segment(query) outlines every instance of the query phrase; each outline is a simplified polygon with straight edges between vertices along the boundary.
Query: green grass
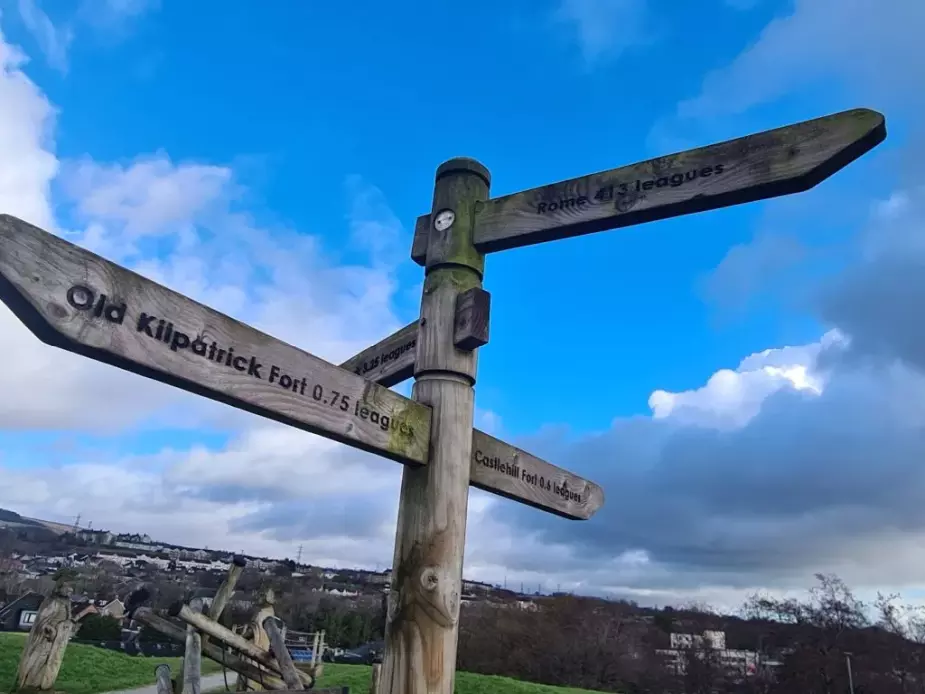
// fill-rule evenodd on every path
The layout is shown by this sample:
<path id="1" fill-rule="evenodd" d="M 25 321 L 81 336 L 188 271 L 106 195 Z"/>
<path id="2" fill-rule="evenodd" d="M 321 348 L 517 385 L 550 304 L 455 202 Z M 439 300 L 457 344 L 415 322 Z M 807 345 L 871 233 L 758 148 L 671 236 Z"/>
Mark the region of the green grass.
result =
<path id="1" fill-rule="evenodd" d="M 177 674 L 181 658 L 167 658 L 134 656 L 85 645 L 72 643 L 68 645 L 55 687 L 57 691 L 69 694 L 93 694 L 142 686 L 155 683 L 154 669 L 157 664 L 168 663 L 173 674 Z M 25 635 L 20 633 L 0 633 L 0 691 L 6 692 L 14 690 L 17 667 L 25 641 Z M 209 660 L 203 658 L 202 667 L 204 673 L 216 672 L 221 668 Z"/>
<path id="2" fill-rule="evenodd" d="M 481 675 L 465 672 L 457 672 L 455 694 L 589 694 L 589 690 L 556 687 L 531 683 L 504 677 Z M 349 686 L 351 694 L 366 694 L 369 690 L 371 674 L 371 667 L 362 665 L 349 665 L 325 663 L 323 673 L 315 687 Z"/>
<path id="3" fill-rule="evenodd" d="M 169 664 L 174 675 L 178 670 L 181 658 L 165 658 L 134 656 L 74 643 L 68 645 L 56 685 L 56 690 L 65 694 L 91 694 L 138 687 L 154 683 L 154 667 L 161 663 Z M 503 677 L 480 675 L 458 671 L 456 681 L 456 694 L 589 694 L 589 690 L 555 687 L 530 683 Z M 324 663 L 324 674 L 315 686 L 319 687 L 349 686 L 352 694 L 366 694 L 369 690 L 371 671 L 370 666 Z M 20 654 L 25 640 L 22 633 L 0 633 L 0 691 L 7 692 L 13 689 Z M 204 674 L 220 671 L 220 666 L 205 657 L 202 664 Z M 229 684 L 234 688 L 234 675 L 229 673 Z M 223 687 L 210 692 L 225 691 Z"/>

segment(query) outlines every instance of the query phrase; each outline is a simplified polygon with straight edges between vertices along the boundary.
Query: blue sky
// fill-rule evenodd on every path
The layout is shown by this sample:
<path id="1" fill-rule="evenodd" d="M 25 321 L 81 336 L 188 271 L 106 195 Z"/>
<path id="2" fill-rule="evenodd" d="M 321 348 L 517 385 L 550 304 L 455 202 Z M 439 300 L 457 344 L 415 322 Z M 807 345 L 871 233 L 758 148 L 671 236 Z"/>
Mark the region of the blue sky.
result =
<path id="1" fill-rule="evenodd" d="M 248 187 L 248 208 L 257 216 L 320 236 L 328 252 L 348 263 L 359 258 L 347 239 L 347 177 L 358 174 L 381 190 L 407 235 L 416 217 L 429 209 L 434 167 L 452 155 L 474 156 L 491 168 L 496 196 L 676 151 L 652 133 L 654 124 L 673 119 L 678 103 L 696 95 L 704 74 L 729 62 L 786 3 L 760 3 L 747 11 L 713 0 L 704 5 L 658 14 L 619 8 L 633 30 L 614 29 L 616 45 L 598 45 L 588 25 L 615 12 L 606 2 L 576 3 L 572 13 L 551 3 L 468 3 L 463 7 L 409 3 L 395 8 L 363 3 L 350 15 L 323 3 L 280 3 L 257 13 L 243 3 L 168 3 L 134 23 L 132 37 L 114 46 L 103 38 L 74 39 L 65 73 L 37 63 L 31 73 L 61 111 L 56 142 L 59 157 L 121 161 L 163 149 L 175 161 L 205 161 L 234 166 L 237 182 Z M 764 209 L 772 202 L 492 256 L 485 283 L 494 296 L 493 340 L 481 354 L 479 407 L 503 411 L 511 433 L 527 433 L 548 422 L 563 422 L 579 432 L 605 428 L 614 416 L 646 413 L 648 394 L 655 388 L 681 390 L 697 386 L 703 374 L 735 365 L 742 355 L 770 345 L 800 342 L 818 336 L 820 326 L 808 316 L 784 315 L 775 307 L 722 323 L 697 290 L 699 281 L 718 265 L 731 246 L 748 240 Z M 694 127 L 687 146 L 697 146 L 861 105 L 837 86 L 719 126 Z M 402 288 L 392 299 L 395 312 L 408 321 L 416 315 L 421 269 L 407 261 L 394 273 Z M 575 364 L 599 364 L 618 387 L 588 389 L 588 371 Z M 40 47 L 10 11 L 8 36 L 34 50 Z M 50 20 L 68 22 L 72 3 L 47 3 Z M 849 182 L 836 179 L 825 186 L 848 191 Z M 855 165 L 866 170 L 875 160 Z M 686 358 L 675 358 L 681 344 Z"/>
<path id="2" fill-rule="evenodd" d="M 480 423 L 604 484 L 613 513 L 584 526 L 544 517 L 474 494 L 467 567 L 490 580 L 507 573 L 591 590 L 640 591 L 657 582 L 666 600 L 679 591 L 710 590 L 725 596 L 745 586 L 795 584 L 814 570 L 797 561 L 787 576 L 742 569 L 735 538 L 726 563 L 695 562 L 697 579 L 677 578 L 699 548 L 729 539 L 708 523 L 693 537 L 661 545 L 640 526 L 646 515 L 620 516 L 622 489 L 652 469 L 668 468 L 642 486 L 652 495 L 678 470 L 669 436 L 752 436 L 765 449 L 763 420 L 798 409 L 780 398 L 833 391 L 799 382 L 794 368 L 817 373 L 815 345 L 832 328 L 883 354 L 885 327 L 868 341 L 837 300 L 853 270 L 868 262 L 867 233 L 888 201 L 914 197 L 923 176 L 907 165 L 921 138 L 913 86 L 924 71 L 911 30 L 925 19 L 913 0 L 844 0 L 708 0 L 657 4 L 649 0 L 577 0 L 446 3 L 353 4 L 348 14 L 335 4 L 292 2 L 266 4 L 137 0 L 8 0 L 0 5 L 4 47 L 17 46 L 29 62 L 5 61 L 8 142 L 17 142 L 0 202 L 16 213 L 336 362 L 416 317 L 423 271 L 408 257 L 414 220 L 429 209 L 435 168 L 450 156 L 474 156 L 491 169 L 495 196 L 861 106 L 886 112 L 890 138 L 879 149 L 807 194 L 494 254 L 487 259 L 485 286 L 492 294 L 491 344 L 481 350 L 476 404 Z M 4 468 L 45 501 L 0 492 L 0 505 L 59 520 L 91 510 L 49 486 L 47 477 L 120 480 L 127 501 L 143 481 L 127 481 L 126 470 L 140 470 L 170 498 L 189 497 L 161 535 L 219 516 L 225 532 L 269 553 L 285 553 L 309 531 L 283 520 L 311 498 L 270 498 L 298 467 L 310 487 L 311 462 L 278 458 L 265 437 L 297 441 L 310 461 L 348 455 L 351 466 L 383 476 L 369 494 L 393 495 L 399 474 L 391 463 L 335 452 L 309 435 L 282 431 L 241 414 L 51 354 L 17 331 L 16 344 L 75 374 L 59 396 L 1 415 Z M 591 548 L 601 575 L 587 582 L 485 541 L 492 523 L 525 524 L 541 543 L 558 542 L 564 557 L 583 542 Z M 395 502 L 388 500 L 344 549 L 340 530 L 313 538 L 317 560 L 388 563 Z M 122 505 L 99 504 L 99 522 L 158 535 L 153 519 Z M 739 366 L 747 356 L 788 346 L 800 351 L 777 373 L 767 365 Z M 103 428 L 72 413 L 96 406 L 85 398 L 95 382 L 112 415 Z M 726 516 L 707 502 L 717 493 L 717 473 L 703 467 L 699 517 Z M 359 491 L 338 501 L 328 517 L 345 518 L 365 503 Z M 215 470 L 263 469 L 259 485 Z M 215 475 L 214 484 L 189 485 L 192 469 Z M 792 522 L 776 512 L 760 519 L 782 530 Z M 794 432 L 789 443 L 802 451 L 816 444 Z M 825 454 L 806 473 L 827 470 Z M 725 528 L 757 521 L 725 518 Z M 651 573 L 636 574 L 639 555 Z"/>

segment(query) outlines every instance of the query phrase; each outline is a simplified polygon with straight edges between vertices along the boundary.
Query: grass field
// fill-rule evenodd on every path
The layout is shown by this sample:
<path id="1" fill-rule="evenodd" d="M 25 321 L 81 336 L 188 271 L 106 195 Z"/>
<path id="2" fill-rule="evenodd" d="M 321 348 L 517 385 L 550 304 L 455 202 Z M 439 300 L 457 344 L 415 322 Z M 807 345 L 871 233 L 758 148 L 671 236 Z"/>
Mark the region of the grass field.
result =
<path id="1" fill-rule="evenodd" d="M 154 682 L 154 669 L 156 665 L 166 661 L 174 674 L 178 671 L 180 658 L 152 658 L 133 656 L 79 644 L 68 644 L 56 684 L 56 689 L 67 694 L 89 694 L 142 686 Z M 25 640 L 25 635 L 17 633 L 0 633 L 0 691 L 7 692 L 13 690 L 20 656 Z M 207 673 L 219 671 L 219 667 L 209 660 L 204 658 L 202 665 L 203 671 Z"/>
<path id="2" fill-rule="evenodd" d="M 455 694 L 588 694 L 588 690 L 555 687 L 530 683 L 503 677 L 482 675 L 464 672 L 457 672 Z M 324 666 L 324 673 L 315 687 L 328 687 L 349 685 L 351 694 L 368 694 L 372 667 L 360 665 L 342 665 L 327 663 Z"/>
<path id="3" fill-rule="evenodd" d="M 143 686 L 154 682 L 154 666 L 165 662 L 169 664 L 173 673 L 177 673 L 180 658 L 152 658 L 133 656 L 79 644 L 70 644 L 67 648 L 55 689 L 65 694 L 91 694 Z M 539 685 L 501 677 L 458 672 L 455 694 L 584 694 L 587 690 Z M 349 686 L 352 694 L 367 694 L 372 670 L 369 666 L 325 663 L 323 676 L 316 687 Z M 0 633 L 0 692 L 10 692 L 13 688 L 20 654 L 25 641 L 23 633 Z M 203 673 L 220 672 L 219 666 L 208 659 L 203 659 Z M 234 683 L 233 675 L 229 674 L 229 682 Z"/>

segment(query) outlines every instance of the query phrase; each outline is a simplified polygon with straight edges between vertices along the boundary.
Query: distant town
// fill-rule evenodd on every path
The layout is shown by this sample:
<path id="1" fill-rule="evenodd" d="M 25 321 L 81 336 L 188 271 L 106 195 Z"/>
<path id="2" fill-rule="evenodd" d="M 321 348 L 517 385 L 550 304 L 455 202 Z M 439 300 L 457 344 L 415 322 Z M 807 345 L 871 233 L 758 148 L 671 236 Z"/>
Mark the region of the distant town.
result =
<path id="1" fill-rule="evenodd" d="M 811 691 L 810 685 L 821 677 L 836 691 L 846 691 L 850 677 L 860 691 L 904 694 L 925 688 L 925 612 L 887 596 L 865 605 L 836 576 L 816 575 L 817 583 L 803 601 L 755 594 L 746 601 L 738 615 L 720 614 L 707 606 L 645 607 L 632 602 L 562 594 L 543 595 L 465 579 L 459 625 L 459 669 L 606 691 L 785 693 Z M 197 598 L 209 606 L 237 554 L 217 549 L 185 547 L 157 541 L 150 536 L 43 521 L 0 508 L 0 631 L 30 631 L 40 605 L 63 571 L 71 577 L 71 617 L 77 624 L 74 640 L 142 655 L 180 655 L 183 649 L 132 619 L 131 599 L 142 586 L 151 609 L 168 616 L 173 607 Z M 247 626 L 267 589 L 273 589 L 275 613 L 285 622 L 294 653 L 307 653 L 304 644 L 323 633 L 319 657 L 333 662 L 370 663 L 381 657 L 391 572 L 314 566 L 290 559 L 244 556 L 247 563 L 219 620 L 230 630 Z"/>
<path id="2" fill-rule="evenodd" d="M 20 578 L 36 579 L 53 573 L 63 567 L 83 567 L 109 564 L 120 569 L 125 578 L 144 578 L 152 570 L 174 575 L 213 572 L 220 576 L 228 571 L 233 556 L 243 556 L 251 570 L 266 575 L 285 575 L 294 579 L 307 579 L 314 591 L 347 598 L 387 592 L 392 570 L 376 571 L 323 567 L 300 563 L 290 559 L 272 559 L 215 549 L 186 547 L 158 541 L 147 534 L 119 533 L 108 530 L 87 528 L 27 517 L 10 510 L 0 509 L 0 537 L 6 536 L 5 543 L 0 543 L 0 574 L 16 573 Z M 539 596 L 541 591 L 528 595 L 484 582 L 465 580 L 463 602 L 491 599 L 514 600 Z M 18 543 L 20 551 L 11 550 L 13 543 Z"/>

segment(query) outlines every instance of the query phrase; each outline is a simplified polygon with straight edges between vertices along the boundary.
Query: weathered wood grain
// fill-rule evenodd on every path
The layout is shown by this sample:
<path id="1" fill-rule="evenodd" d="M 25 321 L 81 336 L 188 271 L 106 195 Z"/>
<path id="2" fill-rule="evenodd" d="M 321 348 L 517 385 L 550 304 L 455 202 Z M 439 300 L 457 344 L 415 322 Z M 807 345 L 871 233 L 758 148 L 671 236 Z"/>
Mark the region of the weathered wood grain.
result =
<path id="1" fill-rule="evenodd" d="M 458 295 L 456 305 L 456 310 L 454 330 L 454 344 L 459 350 L 471 351 L 487 344 L 489 339 L 490 293 L 480 287 L 474 287 Z"/>
<path id="2" fill-rule="evenodd" d="M 413 376 L 418 334 L 418 321 L 414 321 L 378 343 L 366 349 L 341 364 L 340 367 L 386 387 L 397 385 Z"/>
<path id="3" fill-rule="evenodd" d="M 431 222 L 431 216 L 429 212 L 428 214 L 419 216 L 416 221 L 415 226 L 412 243 L 411 257 L 414 262 L 423 267 L 426 262 L 428 239 Z"/>
<path id="4" fill-rule="evenodd" d="M 178 681 L 182 679 L 182 694 L 200 694 L 201 688 L 201 657 L 202 649 L 201 634 L 192 626 L 188 624 L 186 632 L 185 647 L 181 679 L 178 675 Z M 200 615 L 203 608 L 203 600 L 194 598 L 186 609 Z"/>
<path id="5" fill-rule="evenodd" d="M 287 687 L 283 681 L 269 672 L 260 670 L 248 661 L 213 644 L 209 643 L 203 646 L 203 654 L 218 663 L 256 682 L 260 682 L 266 689 L 283 690 Z M 176 642 L 184 643 L 186 634 L 185 629 L 164 618 L 157 615 L 148 607 L 140 607 L 133 614 L 133 619 L 156 630 Z"/>
<path id="6" fill-rule="evenodd" d="M 603 505 L 603 492 L 598 485 L 581 477 L 538 458 L 474 428 L 473 435 L 470 484 L 480 489 L 574 520 L 587 520 Z M 408 337 L 396 338 L 401 333 L 409 334 L 412 326 L 416 331 L 418 324 L 413 323 L 363 353 L 371 352 L 378 349 L 379 345 L 400 343 Z M 416 350 L 409 350 L 411 366 L 415 364 Z M 512 466 L 517 469 L 516 473 L 512 472 Z"/>
<path id="7" fill-rule="evenodd" d="M 71 615 L 71 596 L 73 589 L 68 577 L 60 577 L 56 582 L 50 594 L 44 598 L 37 611 L 36 617 L 30 629 L 19 661 L 17 675 L 17 691 L 49 691 L 53 690 L 63 659 L 67 645 L 76 624 Z"/>
<path id="8" fill-rule="evenodd" d="M 283 633 L 278 622 L 278 617 L 270 616 L 263 621 L 263 627 L 269 637 L 274 656 L 278 664 L 284 681 L 290 690 L 304 690 L 300 677 L 300 672 L 296 667 L 286 646 Z"/>
<path id="9" fill-rule="evenodd" d="M 160 664 L 155 667 L 156 687 L 156 694 L 171 694 L 172 690 L 171 683 L 171 675 L 169 665 L 165 664 Z"/>
<path id="10" fill-rule="evenodd" d="M 549 463 L 518 448 L 478 430 L 473 430 L 472 454 L 470 480 L 472 486 L 534 507 L 569 519 L 587 520 L 602 506 L 604 499 L 603 489 L 597 484 Z"/>
<path id="11" fill-rule="evenodd" d="M 482 253 L 493 252 L 805 191 L 837 172 L 882 142 L 886 136 L 884 115 L 867 109 L 856 109 L 708 146 L 674 154 L 493 199 L 477 205 L 473 245 Z"/>
<path id="12" fill-rule="evenodd" d="M 276 598 L 274 589 L 270 586 L 265 586 L 259 591 L 257 603 L 252 613 L 248 627 L 252 643 L 264 651 L 270 651 L 270 640 L 262 625 L 267 616 L 275 616 L 275 608 Z M 239 675 L 236 685 L 238 691 L 253 689 L 258 690 L 262 688 L 260 681 L 248 681 L 244 675 Z"/>
<path id="13" fill-rule="evenodd" d="M 445 229 L 432 228 L 428 239 L 426 275 L 421 305 L 415 372 L 414 399 L 431 407 L 433 415 L 430 464 L 423 468 L 404 467 L 403 472 L 385 639 L 386 645 L 379 683 L 380 694 L 452 694 L 454 688 L 459 614 L 468 494 L 477 353 L 459 350 L 453 345 L 456 296 L 481 284 L 484 259 L 472 246 L 472 217 L 475 201 L 488 199 L 488 172 L 474 160 L 457 159 L 446 162 L 437 170 L 432 211 L 452 210 L 456 220 Z"/>
<path id="14" fill-rule="evenodd" d="M 240 555 L 234 555 L 227 576 L 220 586 L 208 608 L 208 617 L 214 621 L 218 622 L 228 602 L 233 594 L 238 581 L 244 570 L 247 563 L 246 558 Z M 208 643 L 209 637 L 207 633 L 202 636 L 203 645 Z"/>
<path id="15" fill-rule="evenodd" d="M 0 299 L 44 342 L 403 463 L 427 464 L 431 413 L 427 407 L 263 333 L 14 217 L 0 214 Z"/>
<path id="16" fill-rule="evenodd" d="M 187 605 L 182 605 L 175 615 L 190 627 L 198 630 L 214 638 L 227 647 L 235 650 L 252 659 L 257 663 L 279 674 L 283 674 L 282 667 L 266 648 L 260 646 L 227 628 L 207 616 L 197 612 Z M 299 673 L 302 683 L 309 686 L 312 682 L 312 677 L 306 673 Z"/>

